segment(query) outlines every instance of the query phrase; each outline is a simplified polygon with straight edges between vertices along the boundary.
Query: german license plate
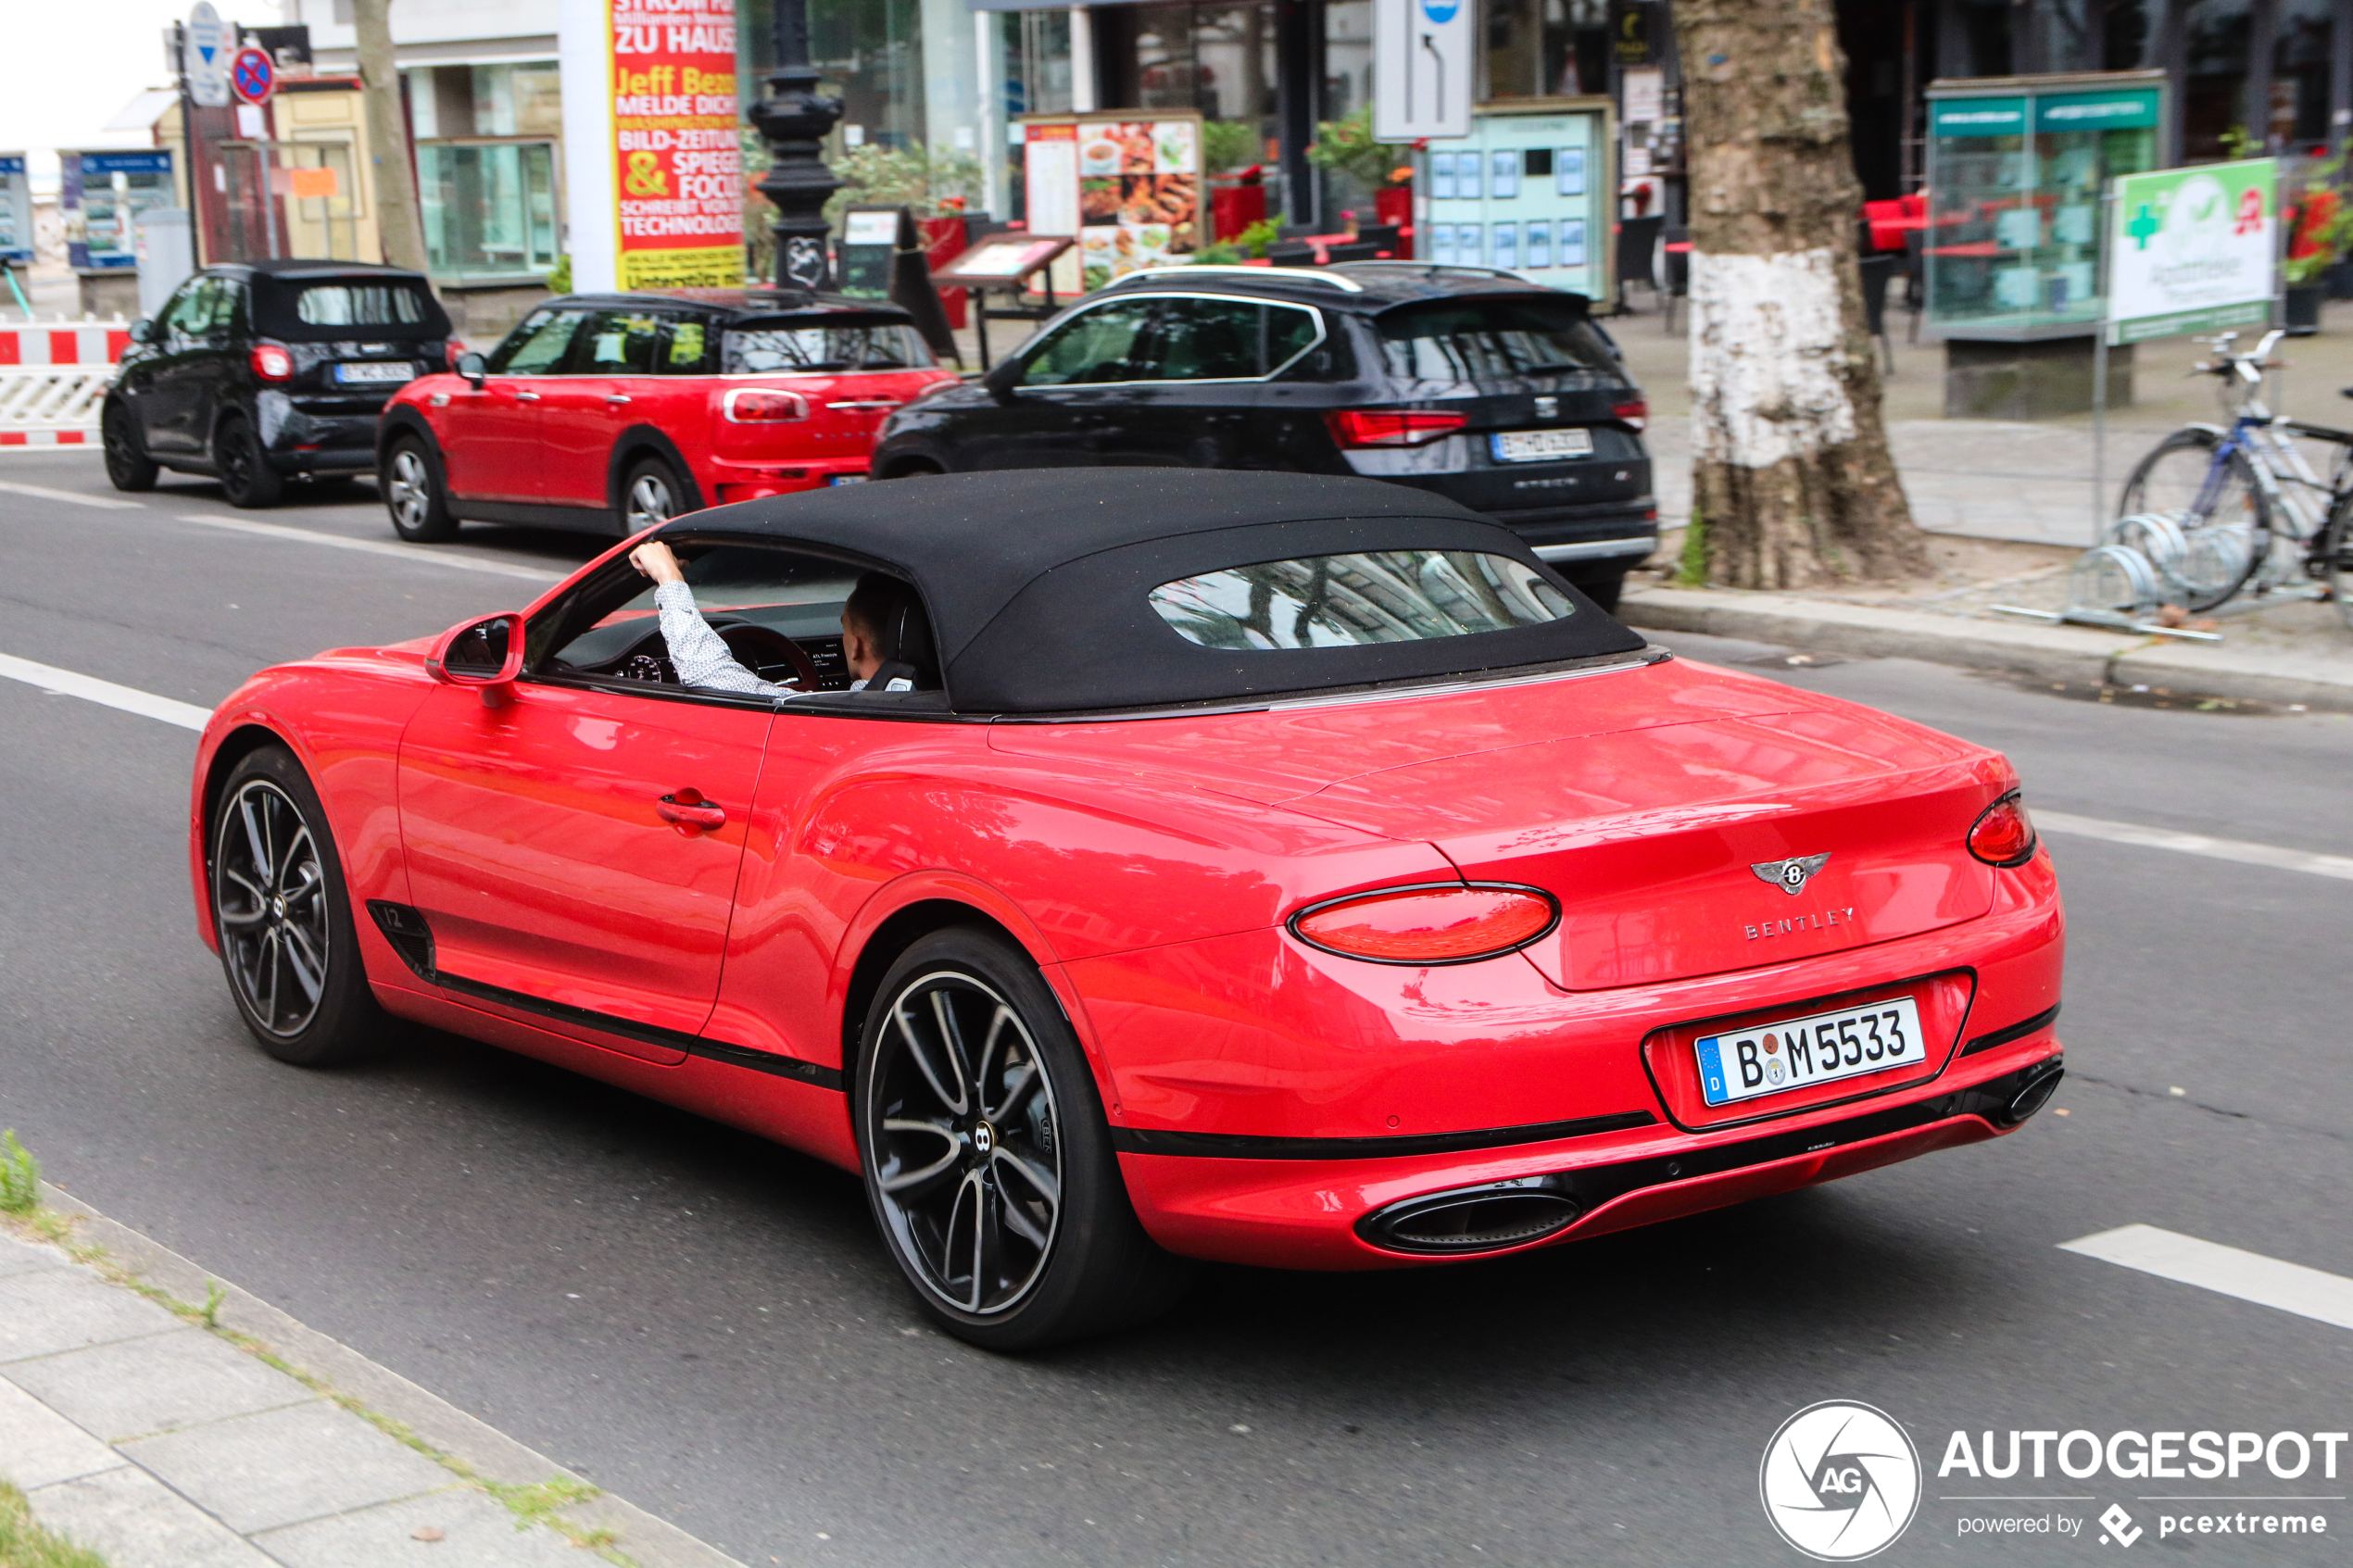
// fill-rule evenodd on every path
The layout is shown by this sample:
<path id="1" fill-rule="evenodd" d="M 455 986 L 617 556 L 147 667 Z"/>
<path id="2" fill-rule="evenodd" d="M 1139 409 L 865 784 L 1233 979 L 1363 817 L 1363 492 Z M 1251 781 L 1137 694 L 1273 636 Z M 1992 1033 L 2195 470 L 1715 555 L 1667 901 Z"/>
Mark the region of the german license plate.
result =
<path id="1" fill-rule="evenodd" d="M 374 383 L 403 383 L 414 378 L 413 367 L 405 362 L 382 362 L 361 363 L 344 362 L 337 365 L 337 380 L 343 384 Z"/>
<path id="2" fill-rule="evenodd" d="M 1590 456 L 1593 449 L 1591 432 L 1581 428 L 1495 433 L 1490 436 L 1491 454 L 1495 460 L 1508 462 L 1555 460 Z"/>
<path id="3" fill-rule="evenodd" d="M 837 474 L 829 479 L 829 485 L 837 486 L 862 483 L 866 482 L 868 476 L 861 474 Z"/>
<path id="4" fill-rule="evenodd" d="M 1856 1009 L 1806 1015 L 1698 1039 L 1694 1045 L 1705 1104 L 1716 1106 L 1784 1092 L 1899 1066 L 1919 1066 L 1926 1062 L 1926 1048 L 1914 997 L 1900 997 Z"/>

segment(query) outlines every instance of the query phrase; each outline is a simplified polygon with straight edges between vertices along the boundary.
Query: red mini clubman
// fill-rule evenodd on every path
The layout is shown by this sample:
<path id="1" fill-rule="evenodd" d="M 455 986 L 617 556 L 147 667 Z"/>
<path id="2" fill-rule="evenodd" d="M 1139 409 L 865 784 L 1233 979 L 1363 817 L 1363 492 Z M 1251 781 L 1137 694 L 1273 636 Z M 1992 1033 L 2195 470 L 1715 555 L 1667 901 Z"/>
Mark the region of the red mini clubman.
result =
<path id="1" fill-rule="evenodd" d="M 460 355 L 455 373 L 428 375 L 407 385 L 385 410 L 377 435 L 379 483 L 396 533 L 411 542 L 447 541 L 464 519 L 625 535 L 700 508 L 862 481 L 884 417 L 935 384 L 958 379 L 939 367 L 905 312 L 883 301 L 695 292 L 560 296 L 533 310 L 488 356 Z"/>

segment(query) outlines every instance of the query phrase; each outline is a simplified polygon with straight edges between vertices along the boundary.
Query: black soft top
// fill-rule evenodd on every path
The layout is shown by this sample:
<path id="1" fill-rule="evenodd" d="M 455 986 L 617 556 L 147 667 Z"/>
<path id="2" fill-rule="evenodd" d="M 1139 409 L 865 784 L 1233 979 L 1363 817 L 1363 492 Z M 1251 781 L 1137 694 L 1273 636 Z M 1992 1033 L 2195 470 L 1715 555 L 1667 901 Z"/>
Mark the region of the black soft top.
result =
<path id="1" fill-rule="evenodd" d="M 1454 675 L 1636 650 L 1643 641 L 1576 594 L 1511 531 L 1432 494 L 1366 479 L 1251 471 L 1127 468 L 1022 470 L 929 477 L 840 487 L 740 503 L 673 520 L 662 532 L 681 535 L 745 534 L 854 558 L 905 577 L 919 589 L 929 612 L 949 707 L 959 712 L 1038 713 L 1164 706 Z M 1352 646 L 1242 652 L 1202 646 L 1176 633 L 1147 602 L 1153 587 L 1194 574 L 1275 560 L 1344 552 L 1412 548 L 1474 551 L 1507 557 L 1532 568 L 1569 595 L 1577 613 L 1545 624 L 1432 640 Z"/>

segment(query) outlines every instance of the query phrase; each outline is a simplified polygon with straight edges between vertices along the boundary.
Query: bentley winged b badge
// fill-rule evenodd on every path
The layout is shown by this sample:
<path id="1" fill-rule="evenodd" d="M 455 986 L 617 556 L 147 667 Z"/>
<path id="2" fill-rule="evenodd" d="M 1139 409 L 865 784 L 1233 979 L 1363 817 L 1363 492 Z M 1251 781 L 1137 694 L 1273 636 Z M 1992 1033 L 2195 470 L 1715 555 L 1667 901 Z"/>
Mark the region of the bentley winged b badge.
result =
<path id="1" fill-rule="evenodd" d="M 1778 886 L 1791 897 L 1798 896 L 1811 877 L 1821 870 L 1831 857 L 1830 852 L 1820 854 L 1752 864 L 1752 871 L 1760 880 Z"/>

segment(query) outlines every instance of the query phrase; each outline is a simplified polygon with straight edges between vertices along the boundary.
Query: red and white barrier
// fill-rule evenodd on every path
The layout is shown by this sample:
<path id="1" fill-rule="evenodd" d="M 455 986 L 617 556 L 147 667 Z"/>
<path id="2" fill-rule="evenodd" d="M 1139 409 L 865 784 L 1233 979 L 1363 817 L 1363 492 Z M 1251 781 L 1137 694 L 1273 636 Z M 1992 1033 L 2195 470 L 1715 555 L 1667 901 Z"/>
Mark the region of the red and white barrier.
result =
<path id="1" fill-rule="evenodd" d="M 0 447 L 95 445 L 101 402 L 120 360 L 130 345 L 127 322 L 118 320 L 74 323 L 0 323 Z"/>

